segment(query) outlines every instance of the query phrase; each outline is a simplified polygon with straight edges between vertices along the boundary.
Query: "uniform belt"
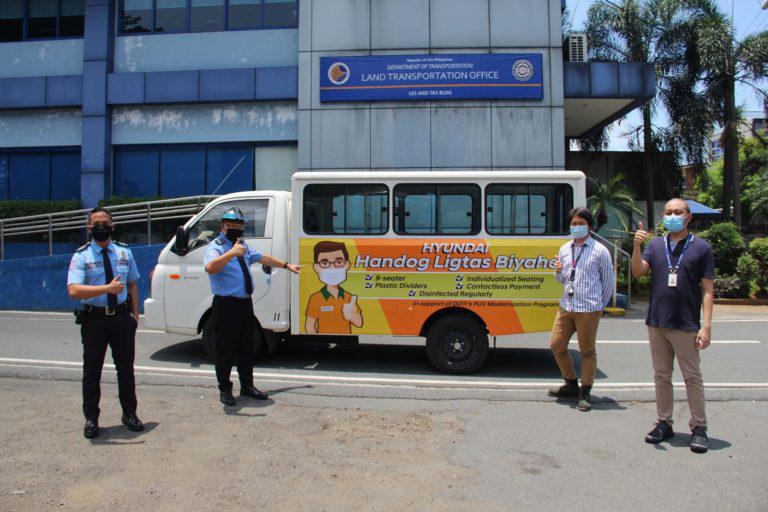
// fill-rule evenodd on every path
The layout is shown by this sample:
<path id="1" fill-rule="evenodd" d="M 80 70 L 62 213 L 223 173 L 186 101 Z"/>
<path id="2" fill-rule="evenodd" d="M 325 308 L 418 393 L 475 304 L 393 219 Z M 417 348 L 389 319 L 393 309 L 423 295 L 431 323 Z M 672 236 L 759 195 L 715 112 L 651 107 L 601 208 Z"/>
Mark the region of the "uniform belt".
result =
<path id="1" fill-rule="evenodd" d="M 96 314 L 108 316 L 112 316 L 119 312 L 129 311 L 131 302 L 127 301 L 120 304 L 115 308 L 105 307 L 100 307 L 88 305 L 84 305 L 84 312 L 88 314 Z"/>
<path id="2" fill-rule="evenodd" d="M 249 297 L 242 298 L 240 297 L 228 296 L 214 295 L 214 300 L 219 301 L 223 301 L 228 302 L 226 301 L 235 302 L 251 302 L 251 298 Z"/>

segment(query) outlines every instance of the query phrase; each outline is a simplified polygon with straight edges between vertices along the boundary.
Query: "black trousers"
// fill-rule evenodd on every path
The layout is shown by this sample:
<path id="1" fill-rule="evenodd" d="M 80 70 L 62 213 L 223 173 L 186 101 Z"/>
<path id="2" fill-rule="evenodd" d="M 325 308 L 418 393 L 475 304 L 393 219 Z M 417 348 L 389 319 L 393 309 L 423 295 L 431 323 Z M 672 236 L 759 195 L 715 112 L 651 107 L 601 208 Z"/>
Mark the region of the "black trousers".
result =
<path id="1" fill-rule="evenodd" d="M 137 401 L 135 390 L 134 366 L 136 321 L 127 310 L 111 316 L 92 314 L 83 314 L 81 321 L 81 335 L 83 346 L 83 378 L 82 382 L 83 402 L 83 412 L 86 420 L 98 420 L 100 412 L 99 404 L 101 395 L 100 382 L 107 346 L 111 347 L 113 361 L 116 367 L 120 401 L 124 414 L 136 413 Z"/>
<path id="2" fill-rule="evenodd" d="M 254 334 L 256 323 L 252 302 L 250 298 L 243 299 L 232 297 L 214 296 L 213 302 L 212 313 L 215 317 L 215 361 L 218 386 L 220 391 L 232 391 L 230 376 L 232 367 L 236 358 L 238 375 L 242 389 L 250 388 L 253 384 L 253 364 L 255 355 Z"/>

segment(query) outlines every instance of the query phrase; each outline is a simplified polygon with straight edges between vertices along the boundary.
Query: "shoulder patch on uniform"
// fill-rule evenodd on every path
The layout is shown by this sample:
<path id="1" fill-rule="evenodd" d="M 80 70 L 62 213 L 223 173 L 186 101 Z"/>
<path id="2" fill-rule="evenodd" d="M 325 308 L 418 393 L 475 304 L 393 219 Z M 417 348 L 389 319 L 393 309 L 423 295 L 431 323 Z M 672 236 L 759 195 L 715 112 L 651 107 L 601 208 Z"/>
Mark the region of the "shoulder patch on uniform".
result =
<path id="1" fill-rule="evenodd" d="M 215 239 L 215 243 L 219 245 L 223 245 L 223 241 L 221 239 L 217 238 Z"/>
<path id="2" fill-rule="evenodd" d="M 75 252 L 78 253 L 85 251 L 90 245 L 90 242 L 87 242 L 81 246 L 77 248 Z"/>
<path id="3" fill-rule="evenodd" d="M 118 246 L 127 248 L 129 247 L 127 243 L 121 242 L 113 241 L 114 244 Z"/>

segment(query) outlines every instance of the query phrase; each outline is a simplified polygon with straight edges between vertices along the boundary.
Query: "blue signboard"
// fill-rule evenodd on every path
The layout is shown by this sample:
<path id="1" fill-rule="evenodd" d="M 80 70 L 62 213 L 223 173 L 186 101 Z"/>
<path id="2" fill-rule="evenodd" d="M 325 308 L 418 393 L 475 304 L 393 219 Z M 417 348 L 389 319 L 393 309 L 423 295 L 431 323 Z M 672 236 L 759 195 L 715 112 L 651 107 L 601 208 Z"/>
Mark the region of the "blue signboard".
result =
<path id="1" fill-rule="evenodd" d="M 443 100 L 470 99 L 543 99 L 542 56 L 537 53 L 506 53 L 502 54 L 441 54 L 320 57 L 320 102 L 342 101 Z"/>

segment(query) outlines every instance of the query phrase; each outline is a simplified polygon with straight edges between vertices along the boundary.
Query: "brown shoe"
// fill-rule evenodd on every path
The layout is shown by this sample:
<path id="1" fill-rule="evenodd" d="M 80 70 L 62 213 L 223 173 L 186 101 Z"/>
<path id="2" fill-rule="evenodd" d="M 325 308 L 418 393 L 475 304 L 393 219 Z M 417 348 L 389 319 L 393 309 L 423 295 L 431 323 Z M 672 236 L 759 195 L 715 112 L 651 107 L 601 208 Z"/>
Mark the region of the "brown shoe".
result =
<path id="1" fill-rule="evenodd" d="M 564 385 L 558 387 L 550 388 L 547 394 L 552 397 L 563 398 L 577 398 L 579 394 L 579 390 L 578 381 L 574 379 L 572 380 L 566 379 Z"/>

